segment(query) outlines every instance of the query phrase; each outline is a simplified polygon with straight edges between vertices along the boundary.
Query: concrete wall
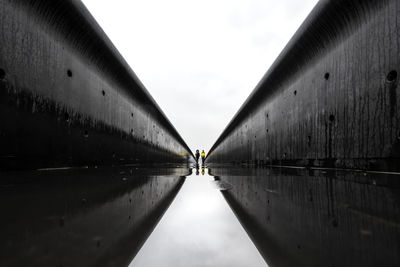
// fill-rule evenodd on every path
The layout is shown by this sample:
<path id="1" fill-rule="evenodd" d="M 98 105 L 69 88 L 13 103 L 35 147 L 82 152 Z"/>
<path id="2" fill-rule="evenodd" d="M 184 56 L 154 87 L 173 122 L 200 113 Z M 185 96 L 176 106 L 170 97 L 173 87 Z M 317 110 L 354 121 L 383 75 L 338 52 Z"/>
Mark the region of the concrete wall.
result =
<path id="1" fill-rule="evenodd" d="M 355 172 L 323 171 L 314 171 L 294 169 L 244 168 L 212 168 L 211 173 L 227 190 L 221 191 L 232 209 L 268 264 L 275 267 L 289 267 L 293 266 L 306 267 L 322 266 L 337 267 L 351 267 L 398 266 L 400 245 L 400 218 L 399 201 L 400 183 L 397 175 L 390 175 Z"/>
<path id="2" fill-rule="evenodd" d="M 143 168 L 115 167 L 109 168 L 50 171 L 12 172 L 2 173 L 0 184 L 0 208 L 2 212 L 2 219 L 0 223 L 0 233 L 2 240 L 0 247 L 0 266 L 83 266 L 128 266 L 131 261 L 149 236 L 183 184 L 185 177 L 191 171 L 187 168 Z"/>
<path id="3" fill-rule="evenodd" d="M 400 20 L 400 2 L 396 0 L 341 0 L 335 1 L 321 0 L 262 79 L 221 135 L 208 154 L 207 162 L 236 162 L 319 166 L 399 171 L 400 167 L 400 121 L 398 75 L 400 67 Z"/>
<path id="4" fill-rule="evenodd" d="M 77 0 L 35 0 L 31 1 L 19 0 L 0 0 L 0 168 L 34 168 L 38 167 L 129 163 L 136 162 L 185 161 L 192 157 L 192 153 L 150 95 L 81 2 Z"/>

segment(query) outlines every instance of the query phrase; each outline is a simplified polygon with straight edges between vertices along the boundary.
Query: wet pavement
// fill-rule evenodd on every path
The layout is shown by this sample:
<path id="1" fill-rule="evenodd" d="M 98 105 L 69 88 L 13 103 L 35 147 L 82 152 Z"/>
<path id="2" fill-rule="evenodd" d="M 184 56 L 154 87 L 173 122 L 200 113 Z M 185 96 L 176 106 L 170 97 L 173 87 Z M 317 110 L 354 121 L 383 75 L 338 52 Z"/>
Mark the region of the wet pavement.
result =
<path id="1" fill-rule="evenodd" d="M 292 168 L 268 168 L 220 166 L 213 166 L 211 172 L 215 179 L 228 190 L 221 191 L 264 258 L 269 266 L 286 267 L 294 266 L 299 267 L 321 266 L 336 267 L 400 266 L 400 175 L 395 173 L 385 173 L 320 169 Z"/>
<path id="2" fill-rule="evenodd" d="M 47 169 L 25 172 L 0 172 L 0 208 L 1 212 L 0 229 L 0 266 L 140 266 L 252 266 L 295 267 L 400 266 L 400 175 L 395 173 L 382 173 L 320 169 L 290 168 L 278 168 L 212 165 L 208 168 L 193 169 L 189 166 L 162 165 L 150 166 L 129 165 L 120 167 L 68 169 Z"/>
<path id="3" fill-rule="evenodd" d="M 75 169 L 47 169 L 25 172 L 9 172 L 1 173 L 0 186 L 0 208 L 1 212 L 0 229 L 0 266 L 55 266 L 59 267 L 78 266 L 128 266 L 178 192 L 191 170 L 184 166 L 124 166 L 126 167 Z"/>
<path id="4" fill-rule="evenodd" d="M 187 178 L 181 190 L 147 241 L 132 262 L 130 267 L 160 266 L 167 267 L 193 266 L 212 267 L 220 267 L 267 266 L 265 262 L 232 211 L 220 192 L 220 186 L 213 177 L 208 175 L 207 168 L 199 169 L 199 176 L 193 174 Z"/>

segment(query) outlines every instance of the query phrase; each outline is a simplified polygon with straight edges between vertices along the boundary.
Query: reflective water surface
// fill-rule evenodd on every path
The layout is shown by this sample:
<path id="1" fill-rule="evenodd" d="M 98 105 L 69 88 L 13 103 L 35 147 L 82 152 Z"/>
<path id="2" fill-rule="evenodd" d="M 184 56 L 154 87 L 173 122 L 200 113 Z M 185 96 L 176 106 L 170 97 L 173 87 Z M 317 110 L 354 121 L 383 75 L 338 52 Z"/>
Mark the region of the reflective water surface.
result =
<path id="1" fill-rule="evenodd" d="M 400 266 L 400 178 L 399 174 L 284 168 L 250 168 L 235 166 L 215 166 L 192 169 L 188 166 L 133 166 L 81 169 L 40 170 L 27 172 L 10 172 L 0 173 L 0 237 L 0 266 L 167 266 L 268 266 L 272 267 L 355 266 Z"/>
<path id="2" fill-rule="evenodd" d="M 166 267 L 184 267 L 189 266 L 208 267 L 238 267 L 249 266 L 254 267 L 267 266 L 263 259 L 219 191 L 220 188 L 213 178 L 207 174 L 207 169 L 203 167 L 198 169 L 198 176 L 194 175 L 187 177 L 185 183 L 172 204 L 129 267 L 161 266 Z"/>
<path id="3" fill-rule="evenodd" d="M 127 266 L 140 248 L 183 184 L 186 175 L 190 173 L 189 168 L 183 167 L 177 168 L 172 166 L 160 167 L 127 166 L 123 167 L 88 169 L 44 170 L 27 172 L 1 173 L 0 186 L 0 208 L 1 212 L 0 229 L 0 266 Z"/>
<path id="4" fill-rule="evenodd" d="M 215 177 L 227 190 L 222 191 L 225 198 L 249 234 L 269 266 L 308 266 L 394 266 L 400 266 L 400 176 L 396 174 L 383 174 L 368 172 L 336 171 L 304 169 L 224 167 L 214 166 L 211 172 Z"/>

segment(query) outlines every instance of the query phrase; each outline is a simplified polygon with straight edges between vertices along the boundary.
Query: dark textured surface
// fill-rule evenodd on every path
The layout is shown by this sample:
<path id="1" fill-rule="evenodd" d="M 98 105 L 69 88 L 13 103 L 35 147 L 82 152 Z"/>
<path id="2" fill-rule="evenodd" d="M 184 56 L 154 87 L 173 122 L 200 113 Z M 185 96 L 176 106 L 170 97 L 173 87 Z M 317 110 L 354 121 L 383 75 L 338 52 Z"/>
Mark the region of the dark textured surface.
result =
<path id="1" fill-rule="evenodd" d="M 14 0 L 0 0 L 0 168 L 30 168 L 54 166 L 80 166 L 100 164 L 113 164 L 139 162 L 170 162 L 185 161 L 193 156 L 188 147 L 130 68 L 80 1 L 74 0 Z"/>
<path id="2" fill-rule="evenodd" d="M 398 175 L 392 175 L 360 172 L 328 171 L 300 169 L 262 168 L 244 168 L 228 166 L 223 167 L 213 166 L 210 172 L 224 187 L 222 193 L 251 238 L 270 267 L 318 267 L 322 266 L 337 267 L 398 266 L 400 259 L 400 198 L 400 182 Z"/>
<path id="3" fill-rule="evenodd" d="M 0 266 L 109 266 L 128 266 L 176 195 L 190 171 L 186 166 L 181 168 L 164 166 L 150 167 L 134 166 L 109 168 L 89 169 L 52 170 L 1 173 L 0 190 L 0 209 L 2 213 L 0 224 Z"/>
<path id="4" fill-rule="evenodd" d="M 396 0 L 367 0 L 363 1 L 349 0 L 327 1 L 322 0 L 318 4 L 223 132 L 210 151 L 206 162 L 235 162 L 321 166 L 400 171 L 400 135 L 399 92 L 398 81 L 400 41 L 399 28 L 400 3 Z"/>

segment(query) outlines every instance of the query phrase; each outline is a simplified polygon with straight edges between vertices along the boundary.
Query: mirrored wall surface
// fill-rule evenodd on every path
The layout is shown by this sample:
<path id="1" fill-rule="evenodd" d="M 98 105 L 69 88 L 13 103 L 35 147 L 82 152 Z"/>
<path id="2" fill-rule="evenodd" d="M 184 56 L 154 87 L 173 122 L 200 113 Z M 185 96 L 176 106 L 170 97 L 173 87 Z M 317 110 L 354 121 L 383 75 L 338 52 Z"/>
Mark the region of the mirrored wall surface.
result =
<path id="1" fill-rule="evenodd" d="M 213 166 L 210 171 L 220 188 L 223 195 L 270 267 L 315 266 L 341 267 L 346 266 L 398 266 L 400 262 L 400 175 L 392 173 L 361 172 L 297 168 L 286 169 L 282 168 L 263 168 L 232 166 Z"/>
<path id="2" fill-rule="evenodd" d="M 0 186 L 0 208 L 1 212 L 0 229 L 0 266 L 55 266 L 59 267 L 80 266 L 128 266 L 175 197 L 185 180 L 185 176 L 191 172 L 187 166 L 148 166 L 130 165 L 132 166 L 83 169 L 47 169 L 25 172 L 9 172 L 1 173 Z"/>

